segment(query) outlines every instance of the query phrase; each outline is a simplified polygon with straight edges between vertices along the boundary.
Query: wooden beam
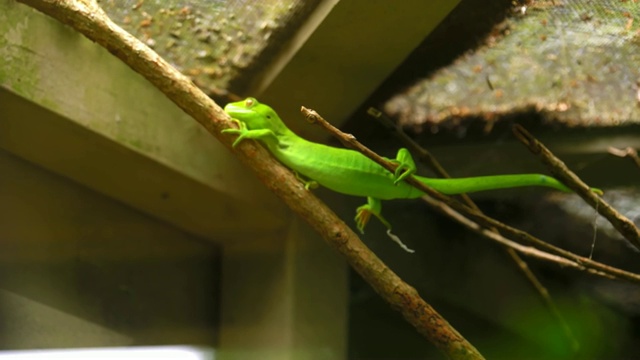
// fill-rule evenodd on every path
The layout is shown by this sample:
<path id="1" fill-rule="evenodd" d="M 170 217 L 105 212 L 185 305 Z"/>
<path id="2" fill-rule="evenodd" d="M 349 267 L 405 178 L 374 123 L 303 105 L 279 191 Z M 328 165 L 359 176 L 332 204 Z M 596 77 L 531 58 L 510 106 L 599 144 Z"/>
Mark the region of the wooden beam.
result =
<path id="1" fill-rule="evenodd" d="M 316 17 L 311 17 L 312 26 L 302 27 L 301 31 L 286 49 L 283 55 L 269 66 L 262 78 L 257 81 L 252 92 L 262 101 L 269 104 L 303 136 L 314 140 L 323 139 L 326 135 L 296 119 L 301 119 L 299 110 L 302 105 L 318 110 L 325 118 L 338 125 L 348 118 L 355 110 L 415 48 L 456 5 L 458 1 L 443 0 L 373 1 L 364 0 L 340 1 L 327 0 L 317 8 L 323 18 L 320 23 Z M 286 66 L 281 65 L 281 57 L 290 59 Z M 296 41 L 299 37 L 306 41 Z"/>
<path id="2" fill-rule="evenodd" d="M 222 283 L 225 289 L 222 295 L 222 308 L 220 342 L 216 357 L 223 360 L 282 359 L 345 359 L 347 355 L 348 303 L 348 273 L 346 263 L 305 223 L 295 217 L 286 233 L 262 237 L 251 242 L 241 242 L 225 247 Z"/>
<path id="3" fill-rule="evenodd" d="M 232 155 L 157 90 L 104 49 L 42 14 L 8 0 L 0 0 L 0 74 L 0 147 L 28 160 L 195 234 L 218 241 L 235 240 L 237 235 L 277 229 L 283 226 L 287 212 L 282 204 L 249 174 Z"/>

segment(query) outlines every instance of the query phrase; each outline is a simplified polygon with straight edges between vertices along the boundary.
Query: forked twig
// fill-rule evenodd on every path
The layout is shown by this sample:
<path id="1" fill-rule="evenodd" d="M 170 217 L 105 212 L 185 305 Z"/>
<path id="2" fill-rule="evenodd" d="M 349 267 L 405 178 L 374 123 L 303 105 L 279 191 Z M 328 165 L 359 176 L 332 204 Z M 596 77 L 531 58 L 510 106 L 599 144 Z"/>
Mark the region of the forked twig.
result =
<path id="1" fill-rule="evenodd" d="M 430 188 L 414 178 L 408 177 L 406 181 L 423 192 L 427 195 L 440 201 L 457 211 L 473 219 L 480 225 L 488 228 L 494 227 L 515 239 L 541 247 L 575 264 L 570 266 L 576 269 L 589 269 L 588 272 L 610 278 L 623 279 L 640 284 L 640 275 L 613 267 L 578 255 L 550 244 L 523 231 L 509 226 L 485 215 L 457 201 Z M 362 153 L 391 172 L 395 171 L 397 165 L 378 155 L 357 141 L 353 135 L 343 133 L 325 120 L 315 111 L 302 107 L 301 110 L 309 122 L 318 123 L 339 139 L 345 145 Z M 539 251 L 532 252 L 530 247 L 514 246 L 510 241 L 505 241 L 504 244 L 523 254 L 543 260 L 554 262 L 555 257 L 547 252 L 542 255 Z M 568 266 L 564 261 L 557 263 L 561 266 Z"/>
<path id="2" fill-rule="evenodd" d="M 570 343 L 575 352 L 579 349 L 580 345 L 567 321 L 558 308 L 547 289 L 533 272 L 524 259 L 511 247 L 503 245 L 507 254 L 515 264 L 527 280 L 540 296 L 550 312 L 557 320 Z M 403 131 L 402 127 L 395 123 L 379 110 L 372 107 L 367 110 L 367 113 L 388 129 L 413 153 L 417 154 L 418 159 L 425 164 L 441 178 L 452 178 L 437 159 L 426 149 L 420 145 L 410 137 Z M 482 214 L 481 210 L 477 205 L 466 193 L 459 195 L 463 203 Z M 442 208 L 441 212 L 450 217 L 462 216 L 458 213 L 454 214 Z M 489 229 L 499 235 L 499 231 L 496 227 L 490 226 Z M 479 232 L 468 224 L 462 224 L 476 232 Z M 439 207 L 442 203 L 435 204 L 431 203 L 432 207 Z M 458 222 L 464 222 L 460 218 Z"/>
<path id="3" fill-rule="evenodd" d="M 640 168 L 640 158 L 638 154 L 637 150 L 631 147 L 628 147 L 624 149 L 620 149 L 613 147 L 609 147 L 608 152 L 613 155 L 619 157 L 627 157 L 633 161 L 638 168 Z"/>

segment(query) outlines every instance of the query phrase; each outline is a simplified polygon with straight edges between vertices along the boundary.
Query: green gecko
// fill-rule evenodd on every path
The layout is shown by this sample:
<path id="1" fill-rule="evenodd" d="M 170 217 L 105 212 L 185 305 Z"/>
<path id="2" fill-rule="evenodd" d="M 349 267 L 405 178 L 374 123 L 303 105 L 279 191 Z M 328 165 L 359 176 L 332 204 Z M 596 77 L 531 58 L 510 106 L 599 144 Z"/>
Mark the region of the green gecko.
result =
<path id="1" fill-rule="evenodd" d="M 388 235 L 407 251 L 413 252 L 400 242 L 399 238 L 391 233 L 391 224 L 381 215 L 381 200 L 400 199 L 412 199 L 420 197 L 425 194 L 403 181 L 407 176 L 413 176 L 421 182 L 443 194 L 456 194 L 496 189 L 530 186 L 544 186 L 571 193 L 571 190 L 554 178 L 539 174 L 502 175 L 447 179 L 430 178 L 414 175 L 416 166 L 408 150 L 402 147 L 393 161 L 398 165 L 395 175 L 357 151 L 333 147 L 309 141 L 300 137 L 290 130 L 271 107 L 260 103 L 253 97 L 245 100 L 228 104 L 224 109 L 238 125 L 240 129 L 224 129 L 223 133 L 239 135 L 232 145 L 234 147 L 247 138 L 261 141 L 279 161 L 294 171 L 297 176 L 302 175 L 311 181 L 303 181 L 307 189 L 320 185 L 343 194 L 366 197 L 367 203 L 357 208 L 355 220 L 358 230 L 362 233 L 371 216 L 375 216 L 386 226 Z"/>

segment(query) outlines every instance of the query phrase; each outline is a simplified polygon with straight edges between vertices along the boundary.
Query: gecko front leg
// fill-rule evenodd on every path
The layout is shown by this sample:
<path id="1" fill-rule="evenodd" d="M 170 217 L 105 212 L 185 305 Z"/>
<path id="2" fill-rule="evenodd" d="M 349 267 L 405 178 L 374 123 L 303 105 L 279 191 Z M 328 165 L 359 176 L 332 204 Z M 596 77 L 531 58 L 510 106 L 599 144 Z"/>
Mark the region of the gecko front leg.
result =
<path id="1" fill-rule="evenodd" d="M 249 130 L 244 122 L 240 121 L 236 119 L 231 120 L 237 124 L 238 124 L 238 129 L 231 128 L 222 130 L 221 132 L 227 134 L 232 134 L 239 135 L 232 145 L 235 148 L 239 143 L 245 139 L 265 140 L 265 138 L 273 138 L 277 143 L 278 139 L 277 136 L 272 130 L 268 129 L 259 129 Z"/>

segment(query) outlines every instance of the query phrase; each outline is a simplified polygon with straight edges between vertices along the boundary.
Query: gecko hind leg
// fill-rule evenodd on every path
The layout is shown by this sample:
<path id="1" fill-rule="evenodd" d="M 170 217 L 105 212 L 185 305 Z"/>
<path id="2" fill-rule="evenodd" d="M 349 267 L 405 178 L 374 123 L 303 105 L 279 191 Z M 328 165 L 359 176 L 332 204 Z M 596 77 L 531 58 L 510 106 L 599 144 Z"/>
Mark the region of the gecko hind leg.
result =
<path id="1" fill-rule="evenodd" d="M 416 173 L 416 164 L 407 148 L 400 148 L 398 151 L 395 159 L 388 159 L 392 162 L 398 165 L 394 173 L 394 185 L 396 185 L 403 180 L 412 175 Z"/>
<path id="2" fill-rule="evenodd" d="M 364 228 L 373 214 L 387 229 L 387 235 L 404 250 L 410 253 L 414 253 L 414 251 L 406 246 L 400 239 L 400 238 L 391 232 L 391 225 L 381 214 L 381 202 L 378 198 L 367 197 L 367 204 L 361 206 L 356 209 L 356 215 L 355 219 L 358 230 L 363 234 L 364 232 Z"/>

